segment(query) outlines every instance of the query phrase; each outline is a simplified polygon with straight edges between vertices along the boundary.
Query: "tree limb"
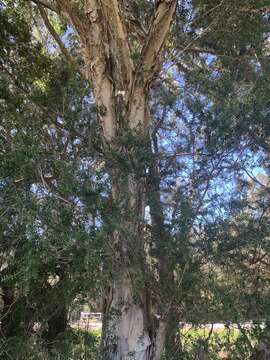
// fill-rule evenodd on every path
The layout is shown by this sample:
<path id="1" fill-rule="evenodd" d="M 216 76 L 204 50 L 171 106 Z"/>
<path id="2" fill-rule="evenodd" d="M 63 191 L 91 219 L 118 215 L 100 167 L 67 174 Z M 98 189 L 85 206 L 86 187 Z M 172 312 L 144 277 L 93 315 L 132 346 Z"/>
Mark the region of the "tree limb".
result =
<path id="1" fill-rule="evenodd" d="M 79 37 L 81 45 L 81 49 L 85 65 L 85 72 L 87 79 L 92 81 L 94 95 L 97 107 L 97 117 L 100 124 L 103 129 L 104 139 L 109 140 L 114 136 L 115 130 L 115 113 L 113 103 L 113 85 L 110 73 L 110 59 L 108 35 L 108 26 L 103 14 L 100 0 L 85 0 L 83 10 L 75 1 L 67 0 L 56 0 L 59 10 L 73 26 Z"/>
<path id="2" fill-rule="evenodd" d="M 156 72 L 160 60 L 160 56 L 164 46 L 174 15 L 176 8 L 177 0 L 160 0 L 156 8 L 151 26 L 147 37 L 145 40 L 141 53 L 141 59 L 137 65 L 133 82 L 128 98 L 128 112 L 127 116 L 129 120 L 131 128 L 137 128 L 139 127 L 147 129 L 150 120 L 149 113 L 149 109 L 147 109 L 145 95 L 146 90 L 150 85 Z"/>
<path id="3" fill-rule="evenodd" d="M 63 54 L 69 63 L 82 75 L 84 75 L 81 70 L 79 66 L 72 56 L 70 54 L 68 50 L 67 50 L 59 36 L 50 22 L 46 12 L 42 5 L 38 4 L 37 2 L 37 7 L 46 27 L 58 45 Z"/>
<path id="4" fill-rule="evenodd" d="M 102 7 L 105 17 L 105 21 L 107 21 L 109 26 L 111 36 L 113 41 L 110 41 L 110 46 L 114 53 L 118 54 L 118 60 L 120 64 L 120 69 L 119 69 L 122 74 L 117 74 L 117 76 L 122 75 L 124 84 L 128 84 L 128 88 L 130 88 L 132 80 L 133 74 L 133 63 L 131 58 L 131 54 L 128 41 L 127 30 L 124 17 L 121 11 L 117 0 L 101 0 Z M 117 44 L 114 47 L 114 41 Z M 124 90 L 124 86 L 123 88 L 118 90 Z"/>
<path id="5" fill-rule="evenodd" d="M 217 51 L 211 48 L 192 47 L 187 47 L 187 48 L 183 46 L 179 46 L 180 51 L 182 52 L 199 53 L 204 53 L 213 55 L 218 56 L 226 56 L 226 55 L 218 53 Z"/>
<path id="6" fill-rule="evenodd" d="M 31 0 L 34 4 L 39 5 L 37 6 L 41 5 L 45 8 L 46 8 L 54 12 L 57 12 L 57 8 L 52 2 L 44 0 Z"/>
<path id="7" fill-rule="evenodd" d="M 74 203 L 71 202 L 71 201 L 56 193 L 53 193 L 51 188 L 45 179 L 44 175 L 43 174 L 42 170 L 40 166 L 38 166 L 38 174 L 40 177 L 42 184 L 44 188 L 51 192 L 52 195 L 56 198 L 57 198 L 67 204 L 73 207 L 74 207 Z"/>
<path id="8" fill-rule="evenodd" d="M 268 186 L 264 184 L 260 181 L 259 180 L 258 178 L 251 173 L 243 166 L 242 168 L 244 172 L 248 175 L 248 177 L 256 183 L 258 184 L 265 189 L 269 190 L 269 186 Z"/>
<path id="9" fill-rule="evenodd" d="M 103 111 L 98 111 L 98 121 L 103 129 L 103 133 L 106 141 L 110 141 L 114 137 L 116 125 L 115 122 L 115 110 L 113 101 L 114 93 L 114 89 L 111 70 L 112 71 L 110 62 L 111 60 L 109 51 L 108 26 L 105 20 L 99 1 L 95 0 L 87 0 L 85 6 L 85 10 L 89 25 L 88 26 L 88 39 L 85 45 L 84 57 L 88 68 L 87 70 L 93 83 L 95 99 L 99 109 Z"/>
<path id="10" fill-rule="evenodd" d="M 144 46 L 142 50 L 142 58 L 137 70 L 139 72 L 142 68 L 143 74 L 144 85 L 149 85 L 154 75 L 156 66 L 158 62 L 159 57 L 162 50 L 167 37 L 176 8 L 177 0 L 160 0 L 155 12 L 152 24 L 150 27 L 150 30 Z"/>
<path id="11" fill-rule="evenodd" d="M 74 5 L 71 0 L 56 0 L 60 12 L 64 14 L 68 20 L 70 20 L 81 39 L 81 40 L 84 45 L 87 41 L 87 34 L 88 28 L 87 23 L 88 23 L 87 19 L 85 15 L 81 10 L 80 12 L 78 6 L 74 6 Z"/>

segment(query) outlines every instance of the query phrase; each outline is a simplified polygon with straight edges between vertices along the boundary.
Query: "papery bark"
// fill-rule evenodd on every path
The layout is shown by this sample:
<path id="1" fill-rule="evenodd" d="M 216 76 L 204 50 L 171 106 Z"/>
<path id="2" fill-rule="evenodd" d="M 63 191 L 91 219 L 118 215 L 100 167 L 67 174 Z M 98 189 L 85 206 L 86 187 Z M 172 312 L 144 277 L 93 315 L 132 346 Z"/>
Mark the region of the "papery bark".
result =
<path id="1" fill-rule="evenodd" d="M 123 275 L 122 278 L 115 282 L 113 287 L 110 291 L 110 305 L 105 309 L 104 314 L 103 333 L 101 347 L 101 351 L 99 355 L 99 360 L 160 360 L 162 356 L 163 352 L 166 334 L 166 321 L 158 320 L 151 310 L 145 306 L 134 300 L 135 295 L 133 287 L 127 275 Z"/>
<path id="2" fill-rule="evenodd" d="M 52 8 L 66 17 L 73 26 L 78 35 L 81 45 L 84 64 L 83 72 L 92 85 L 97 111 L 97 118 L 101 127 L 105 146 L 104 150 L 110 147 L 123 126 L 131 131 L 147 134 L 149 129 L 150 120 L 147 96 L 151 82 L 162 63 L 162 54 L 167 36 L 172 22 L 176 7 L 177 0 L 161 0 L 157 3 L 150 26 L 143 43 L 139 60 L 135 67 L 131 54 L 126 26 L 127 22 L 122 7 L 122 1 L 112 0 L 86 0 L 84 11 L 73 0 L 56 0 L 48 4 L 57 5 Z M 138 241 L 138 254 L 143 257 L 144 245 L 143 235 L 140 231 L 141 222 L 144 216 L 144 206 L 143 197 L 145 193 L 144 184 L 136 184 L 136 180 L 131 173 L 123 189 L 121 182 L 122 173 L 111 173 L 111 179 L 114 199 L 121 195 L 121 191 L 129 194 L 129 199 L 123 206 L 121 217 L 122 226 L 127 229 L 125 237 L 115 230 L 112 235 L 112 242 L 115 253 L 115 264 L 117 276 L 112 277 L 110 288 L 106 294 L 104 304 L 104 319 L 101 349 L 98 359 L 109 360 L 159 360 L 163 351 L 165 337 L 166 323 L 165 319 L 158 320 L 150 306 L 145 305 L 151 302 L 151 292 L 145 298 L 144 289 L 134 289 L 131 273 L 143 271 L 143 267 L 135 267 L 129 265 L 131 256 L 133 233 Z M 135 219 L 131 222 L 127 215 L 130 210 L 134 212 Z M 130 236 L 126 235 L 130 229 Z"/>

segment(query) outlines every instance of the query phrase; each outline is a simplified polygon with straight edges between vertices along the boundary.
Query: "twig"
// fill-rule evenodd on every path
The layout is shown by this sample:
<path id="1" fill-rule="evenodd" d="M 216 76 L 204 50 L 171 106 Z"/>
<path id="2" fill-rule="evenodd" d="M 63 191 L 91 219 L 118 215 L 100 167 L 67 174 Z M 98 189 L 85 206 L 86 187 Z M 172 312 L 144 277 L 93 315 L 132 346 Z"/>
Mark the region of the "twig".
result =
<path id="1" fill-rule="evenodd" d="M 261 182 L 252 174 L 244 167 L 241 169 L 243 169 L 246 174 L 247 174 L 249 178 L 253 180 L 253 181 L 261 186 L 266 189 L 269 190 L 269 186 L 264 185 L 262 182 Z"/>
<path id="2" fill-rule="evenodd" d="M 41 179 L 42 183 L 45 188 L 51 192 L 51 188 L 50 187 L 46 181 L 43 175 L 41 167 L 39 165 L 38 170 L 38 172 Z M 67 204 L 73 207 L 74 207 L 74 204 L 70 201 L 60 195 L 53 193 L 52 194 L 53 196 L 61 200 Z"/>

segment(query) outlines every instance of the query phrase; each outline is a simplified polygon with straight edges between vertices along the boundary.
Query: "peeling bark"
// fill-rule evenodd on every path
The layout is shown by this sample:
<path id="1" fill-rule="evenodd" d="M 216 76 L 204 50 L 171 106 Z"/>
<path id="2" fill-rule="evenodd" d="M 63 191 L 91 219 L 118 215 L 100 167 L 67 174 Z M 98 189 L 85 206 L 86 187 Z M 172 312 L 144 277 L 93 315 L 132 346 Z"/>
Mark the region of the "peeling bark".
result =
<path id="1" fill-rule="evenodd" d="M 112 291 L 112 296 L 111 303 L 105 314 L 101 352 L 100 359 L 117 360 L 125 360 L 129 359 L 140 360 L 147 360 L 148 358 L 149 348 L 151 344 L 151 340 L 144 327 L 144 317 L 143 310 L 138 304 L 134 302 L 132 286 L 127 276 L 123 278 L 115 281 Z"/>
<path id="2" fill-rule="evenodd" d="M 125 90 L 129 91 L 130 87 L 132 83 L 133 75 L 133 63 L 129 47 L 126 25 L 121 11 L 117 0 L 103 0 L 102 3 L 103 11 L 110 30 L 110 35 L 114 42 L 110 44 L 115 55 L 117 59 L 118 71 L 117 77 L 113 80 L 118 80 L 120 84 L 118 86 L 119 90 Z"/>
<path id="3" fill-rule="evenodd" d="M 176 8 L 176 1 L 172 0 L 160 0 L 155 12 L 153 22 L 150 29 L 149 34 L 142 51 L 141 63 L 140 63 L 138 68 L 142 69 L 144 85 L 149 85 L 155 73 L 156 67 L 158 63 L 159 57 L 164 47 L 164 44 L 168 35 Z"/>
<path id="4" fill-rule="evenodd" d="M 64 16 L 73 26 L 79 37 L 83 58 L 85 63 L 82 72 L 91 83 L 97 108 L 97 119 L 102 129 L 105 142 L 111 145 L 121 128 L 128 128 L 135 133 L 139 130 L 143 135 L 148 133 L 150 120 L 147 96 L 153 78 L 161 65 L 161 57 L 166 39 L 169 32 L 176 8 L 177 0 L 161 0 L 157 2 L 148 33 L 144 33 L 140 40 L 141 51 L 136 64 L 133 63 L 129 40 L 126 27 L 129 22 L 122 8 L 122 2 L 115 0 L 86 0 L 84 9 L 80 8 L 76 1 L 68 0 L 43 1 L 31 0 L 35 3 L 50 8 Z M 151 292 L 144 296 L 144 285 L 135 290 L 132 283 L 131 273 L 143 272 L 143 266 L 134 268 L 130 265 L 132 258 L 135 254 L 131 253 L 133 237 L 128 237 L 127 233 L 135 234 L 138 240 L 136 256 L 141 257 L 142 263 L 145 259 L 143 234 L 141 232 L 141 225 L 144 214 L 144 203 L 145 185 L 137 182 L 131 173 L 127 178 L 125 194 L 129 194 L 128 199 L 123 205 L 121 216 L 122 225 L 126 228 L 126 234 L 121 234 L 116 230 L 112 235 L 112 240 L 115 253 L 115 259 L 116 276 L 114 276 L 104 304 L 104 319 L 101 352 L 98 359 L 107 360 L 157 360 L 161 358 L 164 346 L 166 330 L 166 321 L 162 316 L 159 322 L 150 306 L 145 306 L 152 303 Z M 112 173 L 113 194 L 115 198 L 121 194 L 123 184 L 122 174 Z M 125 212 L 132 209 L 134 216 L 132 223 Z"/>
<path id="5" fill-rule="evenodd" d="M 115 282 L 110 294 L 110 302 L 104 312 L 103 333 L 101 346 L 101 350 L 99 356 L 99 360 L 160 360 L 163 353 L 166 335 L 166 330 L 167 322 L 162 320 L 158 321 L 153 313 L 139 302 L 134 300 L 135 296 L 131 282 L 126 274 L 125 276 Z"/>
<path id="6" fill-rule="evenodd" d="M 146 116 L 145 116 L 147 111 L 146 107 L 145 92 L 143 88 L 142 87 L 138 87 L 133 90 L 134 91 L 131 98 L 132 100 L 129 106 L 130 108 L 129 118 L 130 120 L 130 128 L 133 129 L 148 128 L 149 122 Z"/>

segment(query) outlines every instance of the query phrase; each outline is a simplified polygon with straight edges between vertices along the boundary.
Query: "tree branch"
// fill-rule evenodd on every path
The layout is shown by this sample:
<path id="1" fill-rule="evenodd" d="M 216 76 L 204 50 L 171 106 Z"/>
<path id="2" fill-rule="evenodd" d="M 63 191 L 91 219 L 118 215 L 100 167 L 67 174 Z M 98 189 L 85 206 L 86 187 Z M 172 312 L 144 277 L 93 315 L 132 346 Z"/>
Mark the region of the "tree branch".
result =
<path id="1" fill-rule="evenodd" d="M 87 19 L 85 15 L 81 10 L 80 12 L 78 6 L 74 6 L 74 5 L 71 0 L 56 0 L 60 12 L 64 14 L 67 19 L 72 23 L 75 29 L 80 37 L 83 44 L 85 45 L 87 42 L 87 35 L 88 29 L 87 25 L 88 23 Z"/>
<path id="2" fill-rule="evenodd" d="M 131 85 L 133 74 L 133 64 L 132 60 L 128 41 L 127 30 L 124 17 L 121 11 L 117 0 L 101 0 L 102 7 L 105 17 L 105 21 L 107 21 L 113 41 L 110 41 L 110 47 L 113 48 L 114 53 L 118 55 L 118 60 L 120 64 L 120 69 L 118 69 L 122 74 L 117 74 L 117 78 L 122 75 L 124 84 L 128 84 L 128 90 Z M 114 41 L 117 44 L 114 47 Z M 125 90 L 123 88 L 119 90 Z"/>
<path id="3" fill-rule="evenodd" d="M 137 65 L 133 82 L 128 98 L 128 110 L 127 117 L 129 120 L 131 128 L 137 128 L 139 127 L 147 129 L 150 120 L 149 109 L 147 109 L 145 95 L 146 90 L 150 85 L 152 80 L 156 73 L 157 67 L 159 63 L 161 53 L 163 49 L 176 9 L 177 0 L 160 0 L 156 8 L 151 26 L 147 37 L 145 40 L 141 53 L 141 59 Z"/>
<path id="4" fill-rule="evenodd" d="M 38 4 L 37 2 L 37 6 L 44 23 L 49 32 L 54 39 L 55 41 L 58 45 L 63 54 L 67 60 L 82 76 L 84 75 L 81 70 L 79 66 L 72 56 L 70 54 L 68 50 L 67 50 L 59 36 L 50 22 L 46 12 L 42 5 Z"/>
<path id="5" fill-rule="evenodd" d="M 94 90 L 94 94 L 98 109 L 102 110 L 97 113 L 99 123 L 103 129 L 104 138 L 109 141 L 114 137 L 116 128 L 115 119 L 115 110 L 113 101 L 114 93 L 114 89 L 110 65 L 111 67 L 110 60 L 111 62 L 108 35 L 108 25 L 105 20 L 99 1 L 95 0 L 87 0 L 85 6 L 85 10 L 88 22 L 88 30 L 87 35 L 88 39 L 85 45 L 84 57 L 88 68 L 87 70 L 93 83 Z"/>
<path id="6" fill-rule="evenodd" d="M 115 111 L 113 105 L 114 90 L 110 73 L 110 51 L 108 39 L 108 25 L 104 18 L 100 0 L 85 0 L 84 4 L 84 8 L 79 7 L 77 2 L 70 0 L 56 0 L 59 10 L 67 19 L 71 23 L 78 35 L 81 45 L 81 49 L 85 65 L 85 74 L 88 80 L 92 81 L 94 95 L 97 107 L 97 117 L 100 124 L 103 129 L 104 138 L 109 140 L 114 136 L 115 130 Z"/>
<path id="7" fill-rule="evenodd" d="M 257 177 L 252 174 L 243 166 L 242 168 L 244 172 L 248 175 L 248 177 L 256 183 L 258 184 L 265 189 L 269 190 L 269 186 L 268 186 L 264 184 L 260 181 L 259 180 Z"/>
<path id="8" fill-rule="evenodd" d="M 51 188 L 45 179 L 44 175 L 43 174 L 42 170 L 40 166 L 38 166 L 38 174 L 40 177 L 42 184 L 44 188 L 51 192 L 52 195 L 56 198 L 57 198 L 67 204 L 73 207 L 74 207 L 74 203 L 71 202 L 71 201 L 56 193 L 53 193 Z"/>
<path id="9" fill-rule="evenodd" d="M 143 72 L 144 85 L 149 85 L 155 73 L 155 69 L 158 62 L 159 56 L 162 50 L 168 34 L 170 29 L 171 24 L 176 8 L 177 0 L 160 0 L 155 12 L 152 24 L 150 28 L 149 34 L 147 38 L 144 46 L 142 50 L 142 59 L 136 71 L 142 70 Z"/>
<path id="10" fill-rule="evenodd" d="M 182 52 L 199 53 L 204 53 L 213 55 L 218 56 L 227 56 L 219 53 L 215 50 L 211 48 L 192 47 L 187 47 L 187 48 L 183 46 L 179 46 L 180 51 Z"/>
<path id="11" fill-rule="evenodd" d="M 57 12 L 57 8 L 52 2 L 44 0 L 29 0 L 31 1 L 38 6 L 42 5 L 43 7 L 48 9 L 54 12 Z"/>

